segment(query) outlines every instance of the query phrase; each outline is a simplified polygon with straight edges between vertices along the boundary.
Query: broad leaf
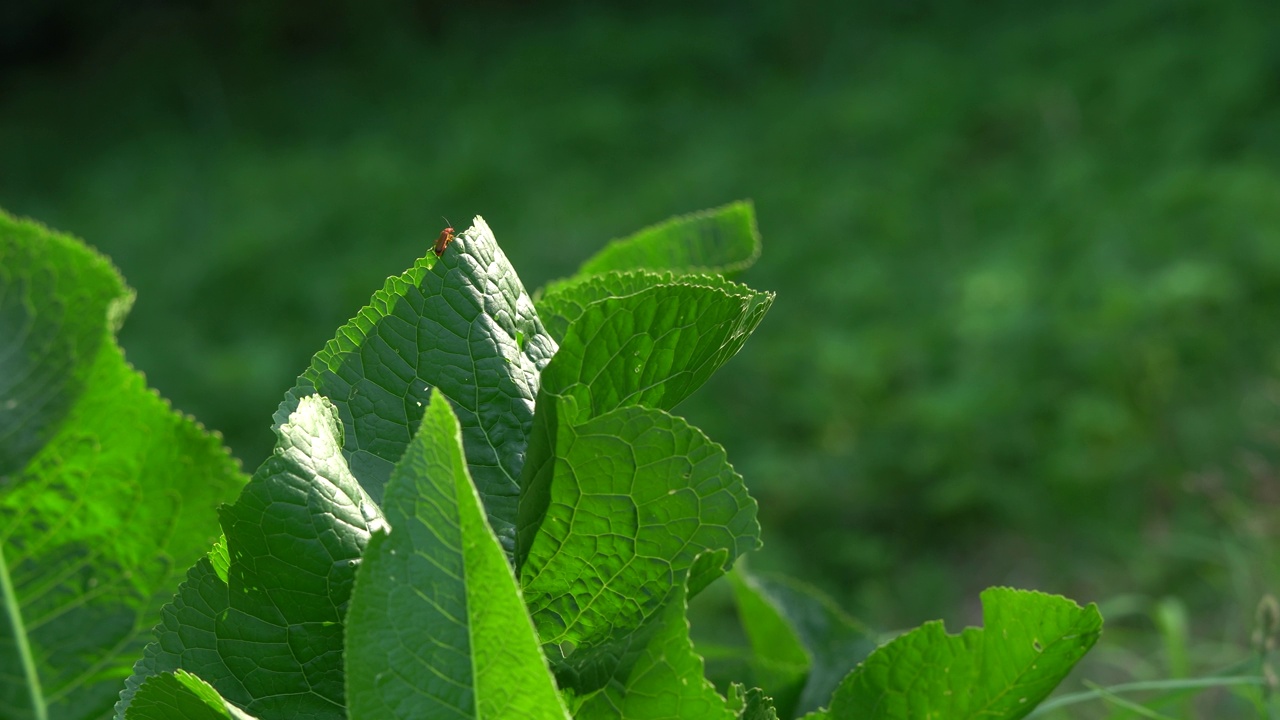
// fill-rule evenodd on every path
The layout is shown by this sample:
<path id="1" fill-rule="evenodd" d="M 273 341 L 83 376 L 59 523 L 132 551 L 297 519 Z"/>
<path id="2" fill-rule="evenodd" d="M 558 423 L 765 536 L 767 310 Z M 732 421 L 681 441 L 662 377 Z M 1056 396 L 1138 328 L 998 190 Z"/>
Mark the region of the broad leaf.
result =
<path id="1" fill-rule="evenodd" d="M 740 349 L 772 303 L 773 296 L 721 280 L 698 279 L 699 285 L 681 283 L 649 285 L 637 292 L 591 302 L 574 314 L 563 344 L 543 374 L 538 406 L 521 481 L 523 492 L 519 502 L 516 562 L 522 567 L 533 540 L 544 524 L 559 443 L 556 437 L 562 428 L 577 425 L 621 407 L 642 406 L 669 410 L 691 393 Z"/>
<path id="2" fill-rule="evenodd" d="M 469 470 L 481 495 L 492 525 L 509 552 L 514 546 L 514 526 L 520 478 L 540 374 L 557 347 L 543 329 L 531 301 L 484 220 L 477 216 L 472 227 L 459 235 L 439 260 L 430 251 L 403 275 L 391 278 L 371 300 L 314 358 L 276 414 L 276 424 L 283 422 L 301 397 L 319 392 L 337 407 L 347 435 L 343 450 L 355 475 L 373 499 L 380 502 L 390 473 L 408 445 L 433 387 L 450 399 L 461 423 Z"/>
<path id="3" fill-rule="evenodd" d="M 245 479 L 218 439 L 169 407 L 126 362 L 113 337 L 134 297 L 108 261 L 76 240 L 0 213 L 0 374 L 0 704 L 6 720 L 99 718 L 110 712 L 123 678 L 147 641 L 147 633 L 186 567 L 205 552 L 218 534 L 216 504 L 232 497 Z"/>
<path id="4" fill-rule="evenodd" d="M 581 693 L 580 704 L 574 714 L 575 720 L 698 720 L 735 719 L 740 716 L 703 676 L 703 660 L 695 653 L 689 634 L 685 584 L 682 578 L 672 590 L 659 612 L 647 621 L 638 631 L 604 651 L 596 651 L 588 664 L 571 658 L 564 677 L 571 692 Z M 740 710 L 744 700 L 736 698 Z"/>
<path id="5" fill-rule="evenodd" d="M 544 292 L 536 303 L 538 313 L 548 332 L 557 342 L 563 342 L 569 326 L 575 320 L 592 304 L 606 299 L 630 296 L 655 287 L 678 285 L 720 289 L 730 296 L 741 298 L 756 296 L 763 298 L 770 297 L 718 275 L 692 274 L 679 275 L 669 272 L 634 270 L 625 272 L 613 271 L 603 274 L 586 276 L 575 281 L 560 284 L 553 290 Z"/>
<path id="6" fill-rule="evenodd" d="M 564 654 L 581 645 L 593 646 L 625 636 L 655 614 L 666 601 L 671 588 L 685 576 L 700 553 L 725 549 L 722 571 L 740 554 L 759 545 L 756 506 L 720 448 L 684 421 L 659 410 L 626 406 L 576 426 L 559 424 L 551 474 L 542 487 L 547 491 L 546 514 L 521 568 L 521 583 L 543 643 L 559 646 Z"/>
<path id="7" fill-rule="evenodd" d="M 139 688 L 128 710 L 126 720 L 247 720 L 257 720 L 225 700 L 207 683 L 196 676 L 181 670 L 149 677 Z"/>
<path id="8" fill-rule="evenodd" d="M 865 718 L 869 720 L 905 720 L 909 718 L 935 717 L 952 719 L 1014 720 L 1025 717 L 1050 693 L 1099 638 L 1103 621 L 1093 603 L 1083 608 L 1062 597 L 1005 588 L 993 588 L 983 592 L 984 628 L 967 628 L 959 635 L 947 635 L 941 622 L 929 622 L 879 648 L 840 684 L 827 711 L 830 718 Z"/>
<path id="9" fill-rule="evenodd" d="M 33 222 L 22 221 L 0 212 L 0 327 L 5 344 L 0 350 L 0 468 L 0 478 L 18 472 L 56 435 L 87 382 L 101 347 L 110 344 L 135 296 L 109 261 L 70 237 L 56 234 Z"/>
<path id="10" fill-rule="evenodd" d="M 347 683 L 350 720 L 379 720 L 443 717 L 500 720 L 504 718 L 567 718 L 511 569 L 489 525 L 466 468 L 458 422 L 444 397 L 433 392 L 420 429 L 389 480 L 383 505 L 391 532 L 374 534 L 357 577 L 347 618 Z"/>
<path id="11" fill-rule="evenodd" d="M 731 283 L 693 285 L 679 282 L 654 286 L 629 295 L 607 298 L 590 304 L 573 319 L 558 353 L 547 367 L 542 377 L 543 393 L 575 397 L 580 415 L 569 420 L 575 424 L 619 407 L 634 405 L 665 409 L 674 408 L 739 351 L 772 303 L 773 294 L 757 292 Z"/>
<path id="12" fill-rule="evenodd" d="M 342 435 L 335 408 L 323 397 L 303 397 L 288 422 L 277 428 L 279 438 L 275 453 L 260 467 L 235 504 L 221 510 L 228 560 L 224 582 L 215 562 L 205 557 L 192 569 L 173 602 L 165 607 L 156 638 L 136 667 L 116 712 L 122 716 L 139 684 L 149 675 L 182 668 L 210 683 L 224 697 L 250 713 L 266 717 L 344 718 L 343 619 L 356 568 L 371 531 L 382 522 L 380 512 L 349 471 L 342 453 Z"/>
<path id="13" fill-rule="evenodd" d="M 749 201 L 739 201 L 718 208 L 676 217 L 613 242 L 582 264 L 577 275 L 584 276 L 617 270 L 624 271 L 637 269 L 672 270 L 683 273 L 731 274 L 746 269 L 759 258 L 760 242 L 753 206 Z"/>

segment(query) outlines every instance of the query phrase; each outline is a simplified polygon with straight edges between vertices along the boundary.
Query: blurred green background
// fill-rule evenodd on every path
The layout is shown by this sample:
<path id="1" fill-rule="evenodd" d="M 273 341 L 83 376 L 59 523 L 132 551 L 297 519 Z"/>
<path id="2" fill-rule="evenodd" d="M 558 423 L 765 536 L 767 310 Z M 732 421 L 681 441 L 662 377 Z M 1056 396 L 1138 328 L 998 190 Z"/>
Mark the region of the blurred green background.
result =
<path id="1" fill-rule="evenodd" d="M 270 412 L 311 356 L 383 281 L 426 252 L 447 215 L 457 228 L 484 214 L 530 289 L 570 272 L 605 241 L 674 215 L 749 197 L 756 202 L 765 255 L 741 280 L 779 296 L 748 348 L 680 411 L 724 445 L 760 502 L 767 546 L 753 566 L 790 571 L 834 593 L 851 613 L 882 629 L 938 618 L 973 623 L 980 588 L 1007 583 L 1104 603 L 1109 633 L 1095 655 L 1135 676 L 1180 673 L 1161 649 L 1157 608 L 1172 602 L 1190 613 L 1197 671 L 1243 656 L 1256 600 L 1272 586 L 1280 427 L 1280 7 L 1264 1 L 891 2 L 541 3 L 438 3 L 132 2 L 13 1 L 0 7 L 0 207 L 83 237 L 114 259 L 140 296 L 121 338 L 130 358 L 165 397 L 222 434 L 250 470 L 270 451 Z"/>

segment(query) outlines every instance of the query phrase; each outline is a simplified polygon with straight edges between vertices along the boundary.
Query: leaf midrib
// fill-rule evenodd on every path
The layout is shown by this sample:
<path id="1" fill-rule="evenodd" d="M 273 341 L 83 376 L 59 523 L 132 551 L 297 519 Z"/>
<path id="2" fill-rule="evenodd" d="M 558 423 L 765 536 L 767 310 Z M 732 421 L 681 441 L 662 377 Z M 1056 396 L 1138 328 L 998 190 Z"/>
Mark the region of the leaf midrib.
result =
<path id="1" fill-rule="evenodd" d="M 27 638 L 25 627 L 7 564 L 4 557 L 3 546 L 0 544 L 0 590 L 3 594 L 4 608 L 12 628 L 30 699 L 34 720 L 48 720 L 48 714 L 39 677 Z"/>

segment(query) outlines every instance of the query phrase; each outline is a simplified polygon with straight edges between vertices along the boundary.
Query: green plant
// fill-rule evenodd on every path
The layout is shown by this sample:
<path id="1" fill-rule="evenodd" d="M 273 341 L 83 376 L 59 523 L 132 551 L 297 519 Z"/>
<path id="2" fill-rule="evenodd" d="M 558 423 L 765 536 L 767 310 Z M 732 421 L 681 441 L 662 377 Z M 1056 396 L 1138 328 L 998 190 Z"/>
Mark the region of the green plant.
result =
<path id="1" fill-rule="evenodd" d="M 1022 717 L 1035 708 L 1098 638 L 1102 617 L 1063 598 L 996 587 L 983 594 L 985 627 L 950 636 L 932 622 L 880 646 L 817 591 L 791 582 L 751 576 L 732 564 L 760 544 L 755 502 L 719 446 L 670 411 L 739 351 L 774 299 L 719 275 L 749 267 L 760 251 L 751 205 L 738 203 L 656 226 L 607 247 L 576 276 L 549 286 L 534 304 L 480 217 L 439 259 L 431 252 L 385 286 L 314 358 L 275 414 L 276 449 L 217 517 L 223 536 L 214 543 L 211 507 L 243 483 L 215 442 L 161 406 L 160 418 L 196 438 L 187 445 L 109 422 L 156 398 L 106 389 L 114 403 L 95 424 L 96 375 L 54 358 L 105 355 L 125 367 L 112 338 L 128 294 L 110 266 L 74 241 L 6 217 L 0 227 L 0 317 L 19 319 L 6 359 L 4 446 L 0 530 L 6 625 L 0 638 L 0 695 L 13 718 L 99 718 L 141 643 L 139 629 L 159 621 L 116 704 L 117 718 L 672 718 Z M 740 656 L 743 684 L 711 685 L 688 636 L 687 600 L 728 571 L 751 648 Z M 164 580 L 197 555 L 172 601 L 156 612 L 156 581 L 135 590 L 128 643 L 114 643 L 98 626 L 94 584 L 67 582 L 74 572 L 114 572 L 123 586 L 141 581 L 130 568 L 109 566 L 95 544 L 125 549 L 162 567 L 147 578 Z M 164 482 L 140 485 L 147 472 L 92 478 L 64 460 L 86 447 L 112 454 L 113 468 L 160 467 Z M 76 636 L 42 634 L 29 620 L 50 594 L 61 597 Z M 199 517 L 160 512 L 167 546 L 132 531 L 155 494 Z M 98 505 L 67 506 L 74 491 L 112 493 Z M 98 534 L 66 533 L 86 516 L 97 522 Z M 74 672 L 78 680 L 51 693 L 49 680 Z M 11 412 L 26 406 L 71 409 L 37 414 Z"/>

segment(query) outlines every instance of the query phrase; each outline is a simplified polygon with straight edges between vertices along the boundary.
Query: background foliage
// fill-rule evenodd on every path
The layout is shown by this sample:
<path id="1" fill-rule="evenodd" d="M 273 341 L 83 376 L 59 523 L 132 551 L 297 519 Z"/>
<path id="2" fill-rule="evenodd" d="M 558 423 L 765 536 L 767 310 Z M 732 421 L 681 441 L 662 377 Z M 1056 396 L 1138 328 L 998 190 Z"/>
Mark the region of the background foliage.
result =
<path id="1" fill-rule="evenodd" d="M 1172 656 L 1150 649 L 1164 607 L 1190 612 L 1198 665 L 1211 666 L 1246 638 L 1253 605 L 1272 577 L 1279 346 L 1272 319 L 1280 297 L 1280 141 L 1280 47 L 1273 39 L 1277 10 L 1267 3 L 1200 0 L 1045 3 L 734 3 L 524 7 L 518 4 L 385 4 L 375 13 L 341 3 L 138 4 L 126 12 L 93 3 L 19 1 L 0 8 L 0 206 L 87 238 L 117 263 L 142 297 L 120 336 L 130 359 L 173 404 L 220 431 L 249 468 L 270 449 L 269 415 L 298 369 L 384 278 L 422 254 L 447 217 L 485 214 L 530 288 L 568 273 L 603 241 L 666 217 L 747 196 L 756 201 L 766 253 L 746 279 L 780 298 L 748 349 L 679 410 L 721 443 L 758 498 L 770 543 L 755 564 L 798 573 L 842 598 L 848 611 L 887 627 L 937 617 L 975 623 L 977 589 L 1006 583 L 1103 601 L 1112 640 L 1134 640 L 1123 667 L 1168 674 Z"/>

